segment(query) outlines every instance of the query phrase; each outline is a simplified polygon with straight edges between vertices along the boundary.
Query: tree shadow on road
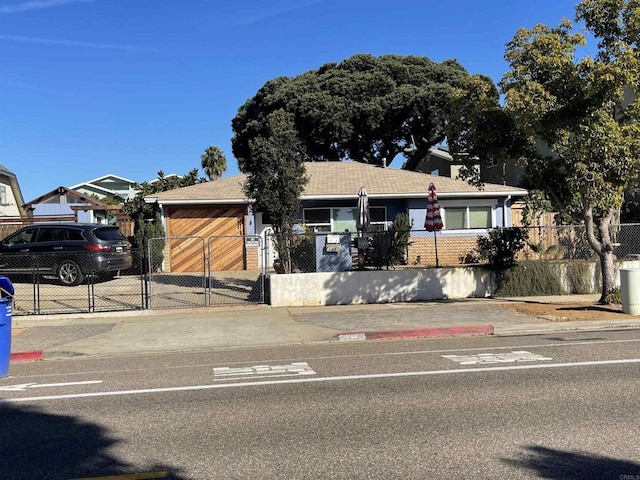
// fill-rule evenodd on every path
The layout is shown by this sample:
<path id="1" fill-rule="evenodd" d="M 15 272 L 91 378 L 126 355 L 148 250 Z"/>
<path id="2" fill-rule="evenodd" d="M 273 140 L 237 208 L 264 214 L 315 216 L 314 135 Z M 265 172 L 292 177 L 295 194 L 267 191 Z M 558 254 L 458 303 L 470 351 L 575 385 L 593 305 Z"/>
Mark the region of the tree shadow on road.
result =
<path id="1" fill-rule="evenodd" d="M 524 452 L 517 458 L 501 460 L 507 464 L 522 469 L 532 470 L 541 478 L 559 480 L 618 480 L 626 478 L 640 478 L 640 463 L 592 454 L 578 451 L 572 452 L 548 448 L 537 445 L 526 446 Z"/>
<path id="2" fill-rule="evenodd" d="M 167 472 L 161 478 L 177 480 L 187 480 L 176 468 L 157 464 L 139 466 L 128 464 L 109 454 L 109 449 L 120 442 L 120 440 L 109 437 L 106 430 L 99 425 L 81 420 L 72 416 L 49 414 L 36 408 L 3 403 L 0 407 L 0 453 L 1 475 L 4 480 L 30 480 L 34 479 L 65 480 L 92 477 L 119 475 L 147 472 Z"/>

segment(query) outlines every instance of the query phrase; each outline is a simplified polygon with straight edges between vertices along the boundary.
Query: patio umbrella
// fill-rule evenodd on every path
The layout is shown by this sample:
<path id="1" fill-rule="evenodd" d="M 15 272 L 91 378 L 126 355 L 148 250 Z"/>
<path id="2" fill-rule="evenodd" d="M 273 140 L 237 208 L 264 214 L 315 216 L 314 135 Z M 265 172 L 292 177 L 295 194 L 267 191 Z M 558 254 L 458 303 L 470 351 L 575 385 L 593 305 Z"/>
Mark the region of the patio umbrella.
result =
<path id="1" fill-rule="evenodd" d="M 364 237 L 364 232 L 370 229 L 370 221 L 368 197 L 366 189 L 363 186 L 358 193 L 358 201 L 357 210 L 356 227 L 359 232 L 358 245 L 358 268 L 363 270 L 365 262 L 365 252 L 367 240 Z"/>
<path id="2" fill-rule="evenodd" d="M 430 183 L 428 189 L 427 206 L 427 210 L 424 227 L 428 231 L 434 233 L 434 239 L 436 263 L 437 268 L 439 265 L 437 249 L 437 240 L 436 233 L 443 228 L 443 224 L 440 213 L 440 208 L 438 202 L 436 188 L 434 183 Z"/>
<path id="3" fill-rule="evenodd" d="M 368 197 L 366 189 L 363 186 L 358 193 L 358 199 L 357 212 L 356 227 L 359 232 L 364 232 L 368 230 L 370 226 L 370 222 L 369 207 Z"/>

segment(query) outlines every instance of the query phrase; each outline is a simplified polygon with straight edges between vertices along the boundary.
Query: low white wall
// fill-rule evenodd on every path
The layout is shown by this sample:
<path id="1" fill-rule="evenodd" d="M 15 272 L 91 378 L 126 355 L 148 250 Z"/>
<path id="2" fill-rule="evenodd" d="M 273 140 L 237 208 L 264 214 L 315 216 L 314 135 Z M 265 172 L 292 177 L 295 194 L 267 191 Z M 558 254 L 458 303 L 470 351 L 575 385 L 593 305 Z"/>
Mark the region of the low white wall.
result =
<path id="1" fill-rule="evenodd" d="M 274 274 L 269 277 L 270 305 L 275 306 L 310 306 L 398 302 L 487 297 L 492 295 L 495 290 L 494 278 L 488 269 L 480 267 L 457 267 L 453 268 L 362 271 L 315 273 Z M 618 286 L 620 280 L 619 269 L 640 268 L 640 261 L 624 261 L 617 264 L 616 281 Z M 562 280 L 564 269 L 559 269 L 558 273 Z M 598 287 L 594 282 L 594 293 L 598 293 Z M 565 291 L 567 281 L 562 281 Z M 595 278 L 595 270 L 590 277 Z"/>
<path id="2" fill-rule="evenodd" d="M 388 270 L 313 273 L 275 274 L 270 276 L 270 305 L 275 306 L 307 306 L 418 301 L 475 297 L 485 297 L 492 294 L 491 273 L 485 269 L 470 267 L 453 268 Z"/>

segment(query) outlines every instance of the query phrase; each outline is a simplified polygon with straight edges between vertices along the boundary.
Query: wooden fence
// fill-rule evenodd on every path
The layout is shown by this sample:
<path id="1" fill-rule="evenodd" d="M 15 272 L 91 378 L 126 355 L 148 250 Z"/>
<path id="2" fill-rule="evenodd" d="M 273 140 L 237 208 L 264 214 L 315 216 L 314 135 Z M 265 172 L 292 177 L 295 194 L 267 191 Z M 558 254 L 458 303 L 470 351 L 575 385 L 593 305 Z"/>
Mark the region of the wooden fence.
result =
<path id="1" fill-rule="evenodd" d="M 55 216 L 21 217 L 0 217 L 0 239 L 4 239 L 9 235 L 24 227 L 34 223 L 47 222 L 77 222 L 78 220 L 77 215 Z M 125 237 L 133 236 L 135 222 L 127 215 L 119 215 L 116 219 L 116 224 Z"/>

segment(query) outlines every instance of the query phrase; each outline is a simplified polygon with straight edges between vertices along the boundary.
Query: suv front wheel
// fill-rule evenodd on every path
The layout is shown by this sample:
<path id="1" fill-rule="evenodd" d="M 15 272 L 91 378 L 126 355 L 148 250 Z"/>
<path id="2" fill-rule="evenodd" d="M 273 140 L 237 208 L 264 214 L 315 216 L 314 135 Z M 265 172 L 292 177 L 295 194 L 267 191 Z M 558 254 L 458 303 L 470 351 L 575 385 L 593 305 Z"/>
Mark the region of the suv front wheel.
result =
<path id="1" fill-rule="evenodd" d="M 81 270 L 78 264 L 73 261 L 69 260 L 65 260 L 59 265 L 57 273 L 57 277 L 60 282 L 64 285 L 69 286 L 75 286 L 80 284 L 84 279 L 84 275 Z"/>

